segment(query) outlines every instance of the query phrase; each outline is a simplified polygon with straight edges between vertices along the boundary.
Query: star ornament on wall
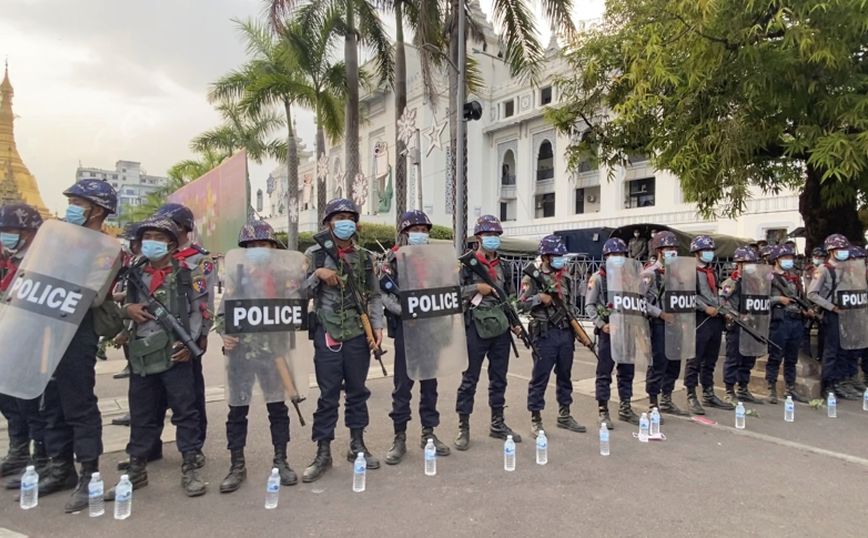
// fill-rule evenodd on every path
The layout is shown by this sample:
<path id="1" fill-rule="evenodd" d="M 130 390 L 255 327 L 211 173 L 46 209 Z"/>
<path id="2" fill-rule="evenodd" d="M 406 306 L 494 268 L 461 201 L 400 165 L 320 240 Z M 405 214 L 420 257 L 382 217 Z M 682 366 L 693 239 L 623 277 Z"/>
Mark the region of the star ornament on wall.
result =
<path id="1" fill-rule="evenodd" d="M 441 139 L 444 131 L 448 124 L 444 119 L 443 123 L 439 123 L 435 115 L 432 124 L 424 133 L 429 142 L 428 148 L 426 152 L 426 156 L 427 158 L 435 147 L 442 152 L 443 146 Z"/>
<path id="2" fill-rule="evenodd" d="M 399 119 L 397 124 L 398 128 L 398 138 L 406 145 L 408 149 L 412 149 L 415 144 L 415 135 L 417 130 L 416 125 L 416 110 L 407 108 Z"/>
<path id="3" fill-rule="evenodd" d="M 369 186 L 367 178 L 361 173 L 357 173 L 353 182 L 353 198 L 356 205 L 360 207 L 364 205 L 367 199 Z"/>
<path id="4" fill-rule="evenodd" d="M 328 178 L 329 157 L 324 153 L 317 162 L 316 171 L 317 179 Z"/>

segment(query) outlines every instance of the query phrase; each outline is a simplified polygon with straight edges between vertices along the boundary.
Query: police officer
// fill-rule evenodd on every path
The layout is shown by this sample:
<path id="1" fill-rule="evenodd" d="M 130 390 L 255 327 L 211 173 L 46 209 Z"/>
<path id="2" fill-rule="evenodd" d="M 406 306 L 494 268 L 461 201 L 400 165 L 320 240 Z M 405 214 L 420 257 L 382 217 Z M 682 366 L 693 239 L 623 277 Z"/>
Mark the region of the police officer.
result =
<path id="1" fill-rule="evenodd" d="M 541 277 L 547 285 L 541 290 L 530 276 L 525 275 L 522 280 L 519 304 L 521 311 L 530 314 L 532 320 L 529 327 L 530 335 L 539 356 L 533 365 L 533 370 L 528 387 L 528 410 L 531 414 L 532 435 L 535 439 L 543 428 L 541 413 L 545 406 L 544 394 L 553 368 L 556 376 L 556 396 L 559 406 L 557 426 L 575 432 L 585 432 L 586 428 L 574 420 L 569 411 L 573 400 L 571 374 L 575 349 L 575 336 L 568 317 L 558 310 L 552 302 L 552 294 L 557 294 L 566 306 L 571 309 L 574 317 L 578 315 L 571 301 L 573 284 L 566 267 L 566 247 L 561 236 L 549 235 L 541 240 L 538 249 L 541 261 Z"/>
<path id="2" fill-rule="evenodd" d="M 376 348 L 382 344 L 384 321 L 381 295 L 373 270 L 373 264 L 370 254 L 356 245 L 359 211 L 351 200 L 340 198 L 331 201 L 326 205 L 323 222 L 344 263 L 339 267 L 319 245 L 312 246 L 305 253 L 309 260 L 310 272 L 304 286 L 313 297 L 317 323 L 313 331 L 315 372 L 320 391 L 312 429 L 312 438 L 318 445 L 316 458 L 303 472 L 303 481 L 309 483 L 319 479 L 332 464 L 330 445 L 338 418 L 338 411 L 341 388 L 345 391 L 345 424 L 350 430 L 351 438 L 346 457 L 352 463 L 359 452 L 364 453 L 368 469 L 380 468 L 379 460 L 373 457 L 365 445 L 363 433 L 369 422 L 367 402 L 370 394 L 366 381 L 371 359 L 371 347 L 367 340 L 360 316 L 344 283 L 347 278 L 353 278 L 356 289 L 367 298 L 368 314 L 374 335 Z M 352 268 L 352 275 L 345 269 L 346 264 Z"/>
<path id="3" fill-rule="evenodd" d="M 101 416 L 94 391 L 96 354 L 99 338 L 95 329 L 93 313 L 90 309 L 84 317 L 45 390 L 43 397 L 43 416 L 46 420 L 45 443 L 50 462 L 47 471 L 40 475 L 39 492 L 41 496 L 68 489 L 75 489 L 65 507 L 67 513 L 78 512 L 88 506 L 88 486 L 92 473 L 98 471 L 98 462 L 103 449 L 101 438 L 102 429 Z M 83 179 L 64 191 L 69 203 L 66 212 L 66 221 L 99 232 L 106 218 L 116 212 L 117 194 L 108 182 L 94 179 Z M 81 465 L 81 474 L 77 473 L 73 461 L 76 457 Z"/>
<path id="4" fill-rule="evenodd" d="M 606 270 L 606 260 L 612 258 L 614 263 L 622 263 L 626 262 L 627 246 L 620 238 L 610 238 L 605 242 L 602 250 L 604 261 L 599 270 L 589 280 L 585 306 L 586 314 L 594 325 L 598 343 L 598 359 L 596 371 L 595 392 L 598 405 L 599 421 L 610 430 L 614 427 L 609 415 L 608 404 L 610 397 L 612 374 L 616 367 L 611 355 L 608 297 Z M 632 385 L 635 373 L 635 364 L 617 363 L 617 384 L 620 402 L 618 416 L 620 420 L 638 425 L 639 418 L 631 407 Z"/>
<path id="5" fill-rule="evenodd" d="M 724 382 L 726 386 L 726 401 L 735 406 L 738 401 L 762 404 L 762 400 L 751 394 L 748 388 L 751 371 L 755 364 L 757 357 L 742 355 L 740 348 L 741 330 L 736 324 L 727 329 L 726 342 L 726 358 L 724 364 Z M 733 261 L 737 263 L 737 268 L 723 284 L 720 291 L 721 304 L 730 307 L 737 316 L 740 311 L 740 304 L 743 299 L 741 276 L 747 271 L 755 270 L 758 263 L 758 257 L 755 251 L 748 247 L 739 247 L 734 252 Z"/>
<path id="6" fill-rule="evenodd" d="M 819 270 L 818 268 L 825 263 L 828 257 L 827 253 L 824 247 L 814 247 L 811 254 L 811 264 L 805 268 L 803 275 L 804 281 L 804 289 L 809 291 L 812 282 Z M 810 330 L 806 331 L 806 336 L 808 343 L 807 350 L 809 355 L 818 361 L 822 361 L 824 334 L 823 325 L 819 320 L 819 315 L 814 318 L 817 328 L 817 350 L 815 355 L 810 346 Z M 818 306 L 815 311 L 819 308 Z"/>
<path id="7" fill-rule="evenodd" d="M 189 497 L 204 495 L 207 487 L 198 474 L 196 459 L 202 448 L 200 422 L 193 392 L 193 368 L 190 351 L 174 333 L 170 334 L 155 320 L 154 314 L 147 309 L 148 297 L 141 296 L 141 291 L 131 287 L 126 298 L 123 314 L 134 321 L 129 343 L 131 372 L 129 394 L 131 432 L 126 451 L 130 455 L 128 474 L 134 489 L 148 485 L 147 460 L 159 438 L 165 415 L 160 413 L 163 400 L 172 410 L 172 422 L 177 430 L 176 445 L 182 456 L 182 486 Z M 197 270 L 192 271 L 172 255 L 178 250 L 180 231 L 171 219 L 155 216 L 143 222 L 137 230 L 137 237 L 142 243 L 142 253 L 148 262 L 132 269 L 148 288 L 147 292 L 165 305 L 191 335 L 200 334 L 207 297 L 203 292 L 196 293 L 204 284 L 205 276 Z M 106 495 L 107 500 L 114 500 L 114 489 Z"/>
<path id="8" fill-rule="evenodd" d="M 733 406 L 719 398 L 714 392 L 714 372 L 720 351 L 724 322 L 718 311 L 719 304 L 719 293 L 716 277 L 712 263 L 715 257 L 715 243 L 709 235 L 700 235 L 693 238 L 690 245 L 690 252 L 694 254 L 697 260 L 696 299 L 696 357 L 686 360 L 684 384 L 687 390 L 688 410 L 695 415 L 705 415 L 703 405 L 731 410 Z M 702 384 L 703 400 L 701 405 L 696 394 L 696 386 Z"/>
<path id="9" fill-rule="evenodd" d="M 386 463 L 392 465 L 400 463 L 406 452 L 406 432 L 407 424 L 411 419 L 411 392 L 415 382 L 408 377 L 405 351 L 400 299 L 393 293 L 383 292 L 383 302 L 385 306 L 389 335 L 394 337 L 395 354 L 394 388 L 392 394 L 392 410 L 389 415 L 393 422 L 394 432 L 394 441 L 385 458 Z M 397 263 L 395 253 L 400 246 L 409 245 L 423 245 L 428 243 L 432 224 L 427 214 L 419 210 L 409 210 L 402 215 L 395 247 L 387 255 L 387 275 L 399 286 Z M 439 440 L 433 431 L 440 424 L 440 416 L 437 407 L 437 378 L 423 380 L 419 382 L 420 393 L 419 412 L 422 429 L 420 445 L 424 449 L 428 439 L 432 439 L 438 456 L 446 456 L 450 454 L 450 448 Z"/>
<path id="10" fill-rule="evenodd" d="M 868 348 L 855 351 L 857 362 L 861 362 L 861 379 L 858 364 L 857 364 L 854 372 L 850 379 L 853 387 L 856 391 L 864 393 L 865 390 L 868 390 Z M 866 252 L 865 248 L 858 246 L 851 247 L 851 253 L 850 257 L 854 259 L 859 259 L 868 264 L 868 258 L 866 258 Z M 868 280 L 865 284 L 868 285 Z"/>
<path id="11" fill-rule="evenodd" d="M 39 411 L 39 398 L 26 400 L 0 394 L 0 410 L 7 420 L 9 440 L 8 454 L 0 462 L 0 476 L 19 475 L 31 461 L 41 475 L 49 464 L 44 443 L 44 434 L 45 422 Z M 3 253 L 0 257 L 0 298 L 11 285 L 19 265 L 42 223 L 42 219 L 37 210 L 31 206 L 21 203 L 15 203 L 0 207 L 0 249 Z M 20 476 L 15 476 L 6 482 L 6 489 L 16 489 L 20 487 Z M 31 455 L 31 441 L 33 445 L 33 452 Z"/>
<path id="12" fill-rule="evenodd" d="M 647 369 L 646 391 L 649 396 L 649 404 L 651 408 L 657 407 L 662 412 L 677 415 L 686 415 L 672 400 L 672 392 L 680 372 L 681 360 L 671 360 L 666 356 L 665 335 L 665 323 L 674 323 L 674 315 L 663 311 L 663 303 L 666 290 L 664 279 L 665 270 L 665 261 L 677 257 L 678 240 L 674 233 L 666 230 L 658 233 L 652 241 L 651 249 L 656 253 L 656 261 L 645 269 L 641 275 L 643 293 L 645 297 L 651 332 L 652 360 Z M 658 396 L 662 389 L 662 396 L 658 403 Z"/>
<path id="13" fill-rule="evenodd" d="M 769 345 L 769 356 L 766 365 L 766 378 L 769 394 L 768 402 L 774 404 L 778 402 L 777 387 L 778 370 L 783 362 L 785 389 L 785 396 L 791 396 L 794 401 L 804 403 L 808 401 L 795 391 L 796 371 L 799 352 L 804 334 L 804 326 L 803 321 L 805 317 L 813 317 L 813 311 L 803 311 L 792 297 L 804 299 L 804 291 L 801 280 L 795 271 L 795 252 L 790 245 L 773 247 L 768 258 L 774 265 L 773 281 L 770 297 L 772 310 L 769 333 L 769 340 L 776 345 Z"/>
<path id="14" fill-rule="evenodd" d="M 462 296 L 469 301 L 465 322 L 467 333 L 468 367 L 462 375 L 462 380 L 457 392 L 456 411 L 459 416 L 459 432 L 454 443 L 456 450 L 466 450 L 470 447 L 469 418 L 473 410 L 475 394 L 484 359 L 488 356 L 489 398 L 491 416 L 489 436 L 505 440 L 511 434 L 515 442 L 521 442 L 521 437 L 505 423 L 504 414 L 507 374 L 511 349 L 510 325 L 496 298 L 496 292 L 477 275 L 464 267 L 462 274 Z M 488 271 L 493 282 L 499 286 L 510 296 L 516 295 L 511 273 L 501 262 L 497 252 L 500 247 L 503 230 L 499 219 L 492 215 L 483 215 L 477 219 L 474 229 L 474 234 L 479 245 L 475 255 L 480 264 Z"/>

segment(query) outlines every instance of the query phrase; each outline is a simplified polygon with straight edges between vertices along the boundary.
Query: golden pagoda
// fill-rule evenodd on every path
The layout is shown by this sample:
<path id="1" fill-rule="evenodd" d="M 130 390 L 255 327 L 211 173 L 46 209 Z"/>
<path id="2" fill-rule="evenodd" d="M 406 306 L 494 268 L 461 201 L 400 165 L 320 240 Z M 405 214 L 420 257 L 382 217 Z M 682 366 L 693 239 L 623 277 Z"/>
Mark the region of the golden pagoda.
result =
<path id="1" fill-rule="evenodd" d="M 14 115 L 12 109 L 12 100 L 14 93 L 8 74 L 8 61 L 5 67 L 4 77 L 0 89 L 0 205 L 18 202 L 24 202 L 38 209 L 43 218 L 47 218 L 49 214 L 44 204 L 35 179 L 22 160 L 17 150 L 14 135 Z"/>

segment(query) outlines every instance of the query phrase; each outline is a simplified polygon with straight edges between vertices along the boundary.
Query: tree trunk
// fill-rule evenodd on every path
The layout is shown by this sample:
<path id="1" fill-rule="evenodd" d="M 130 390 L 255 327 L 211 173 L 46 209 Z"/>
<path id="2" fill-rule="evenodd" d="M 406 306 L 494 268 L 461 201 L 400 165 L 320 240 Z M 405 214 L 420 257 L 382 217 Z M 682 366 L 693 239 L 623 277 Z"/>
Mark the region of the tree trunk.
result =
<path id="1" fill-rule="evenodd" d="M 291 105 L 289 101 L 285 99 L 284 104 L 288 129 L 287 142 L 287 177 L 288 181 L 287 192 L 287 213 L 288 217 L 287 246 L 288 250 L 297 250 L 298 246 L 298 217 L 299 213 L 298 194 L 298 158 L 296 140 L 291 112 Z"/>
<path id="2" fill-rule="evenodd" d="M 327 187 L 326 176 L 317 177 L 317 223 L 322 222 L 327 201 Z M 319 111 L 318 110 L 317 115 L 316 144 L 317 168 L 317 176 L 319 171 L 318 166 L 321 158 L 326 152 L 324 131 Z"/>
<path id="3" fill-rule="evenodd" d="M 346 0 L 346 22 L 348 30 L 345 40 L 345 59 L 347 84 L 346 122 L 344 139 L 345 149 L 345 167 L 346 173 L 344 194 L 346 198 L 353 198 L 352 186 L 356 175 L 359 171 L 359 73 L 357 40 L 354 16 L 354 0 Z"/>
<path id="4" fill-rule="evenodd" d="M 450 183 L 448 187 L 452 192 L 452 201 L 451 208 L 453 219 L 453 231 L 456 227 L 458 215 L 455 205 L 455 174 L 457 135 L 456 115 L 458 74 L 452 66 L 458 66 L 458 10 L 463 8 L 463 0 L 451 0 L 451 26 L 449 30 L 449 47 L 448 52 L 449 58 L 452 62 L 451 67 L 447 62 L 447 68 L 449 76 L 449 99 L 448 116 L 450 138 L 449 143 L 450 155 L 447 159 L 446 168 Z"/>
<path id="5" fill-rule="evenodd" d="M 396 0 L 394 5 L 395 9 L 396 27 L 395 72 L 395 83 L 394 87 L 395 101 L 395 189 L 396 227 L 400 222 L 401 217 L 407 206 L 406 194 L 407 188 L 407 165 L 406 146 L 399 136 L 397 123 L 404 113 L 407 99 L 406 62 L 403 28 L 402 0 Z"/>
<path id="6" fill-rule="evenodd" d="M 864 229 L 859 217 L 855 199 L 851 199 L 844 205 L 833 207 L 826 206 L 823 201 L 823 184 L 821 183 L 822 171 L 808 165 L 805 184 L 799 198 L 799 209 L 805 223 L 806 237 L 806 255 L 810 255 L 811 250 L 815 247 L 822 246 L 825 239 L 828 235 L 835 233 L 842 233 L 855 244 L 864 245 Z"/>

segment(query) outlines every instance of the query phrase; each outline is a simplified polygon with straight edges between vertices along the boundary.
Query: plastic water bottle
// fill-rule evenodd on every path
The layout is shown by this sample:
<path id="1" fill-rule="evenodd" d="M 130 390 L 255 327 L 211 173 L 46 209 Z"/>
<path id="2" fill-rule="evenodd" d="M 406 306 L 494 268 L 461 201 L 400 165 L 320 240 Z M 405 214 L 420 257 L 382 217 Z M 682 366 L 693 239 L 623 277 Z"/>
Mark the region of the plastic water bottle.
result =
<path id="1" fill-rule="evenodd" d="M 132 504 L 132 498 L 133 488 L 128 476 L 125 474 L 121 476 L 115 490 L 114 519 L 119 520 L 123 520 L 129 518 L 131 514 Z"/>
<path id="2" fill-rule="evenodd" d="M 868 411 L 868 390 L 867 388 L 863 395 L 863 411 Z"/>
<path id="3" fill-rule="evenodd" d="M 515 470 L 516 462 L 516 447 L 512 435 L 508 435 L 504 445 L 504 470 L 510 472 Z"/>
<path id="4" fill-rule="evenodd" d="M 548 458 L 548 447 L 547 438 L 544 431 L 540 430 L 536 440 L 536 463 L 539 465 L 543 465 L 547 464 Z"/>
<path id="5" fill-rule="evenodd" d="M 738 429 L 745 429 L 746 424 L 745 420 L 746 414 L 745 408 L 742 402 L 740 400 L 737 404 L 735 411 L 735 427 Z"/>
<path id="6" fill-rule="evenodd" d="M 424 449 L 425 473 L 426 476 L 435 476 L 437 473 L 437 469 L 436 448 L 434 444 L 433 439 L 429 438 Z"/>
<path id="7" fill-rule="evenodd" d="M 364 492 L 366 488 L 366 469 L 367 463 L 363 452 L 359 452 L 354 463 L 353 492 Z"/>
<path id="8" fill-rule="evenodd" d="M 600 455 L 605 456 L 610 455 L 610 449 L 609 432 L 605 425 L 606 424 L 602 424 L 599 431 L 600 451 Z"/>
<path id="9" fill-rule="evenodd" d="M 660 421 L 661 419 L 659 411 L 657 407 L 653 407 L 651 411 L 650 418 L 650 436 L 660 436 Z"/>
<path id="10" fill-rule="evenodd" d="M 104 483 L 99 472 L 93 472 L 88 486 L 89 504 L 89 517 L 97 517 L 101 516 L 105 513 L 104 492 Z"/>
<path id="11" fill-rule="evenodd" d="M 26 510 L 34 508 L 38 505 L 38 488 L 39 476 L 33 465 L 28 465 L 24 474 L 21 479 L 20 492 L 20 508 Z"/>
<path id="12" fill-rule="evenodd" d="M 794 402 L 791 396 L 787 396 L 784 406 L 785 412 L 785 416 L 784 418 L 785 422 L 794 422 L 794 413 L 795 409 Z"/>
<path id="13" fill-rule="evenodd" d="M 829 391 L 827 398 L 827 416 L 830 418 L 837 418 L 837 401 L 834 393 Z"/>
<path id="14" fill-rule="evenodd" d="M 639 432 L 639 441 L 645 443 L 649 442 L 649 419 L 647 413 L 643 412 L 640 417 Z"/>
<path id="15" fill-rule="evenodd" d="M 274 509 L 278 506 L 280 486 L 280 480 L 279 471 L 277 468 L 273 468 L 267 480 L 265 505 L 265 509 Z"/>

